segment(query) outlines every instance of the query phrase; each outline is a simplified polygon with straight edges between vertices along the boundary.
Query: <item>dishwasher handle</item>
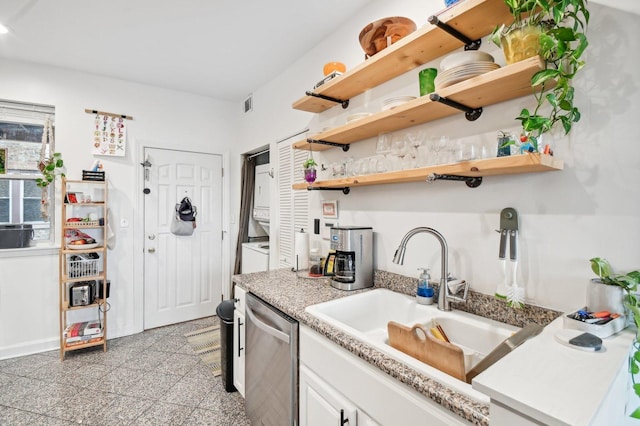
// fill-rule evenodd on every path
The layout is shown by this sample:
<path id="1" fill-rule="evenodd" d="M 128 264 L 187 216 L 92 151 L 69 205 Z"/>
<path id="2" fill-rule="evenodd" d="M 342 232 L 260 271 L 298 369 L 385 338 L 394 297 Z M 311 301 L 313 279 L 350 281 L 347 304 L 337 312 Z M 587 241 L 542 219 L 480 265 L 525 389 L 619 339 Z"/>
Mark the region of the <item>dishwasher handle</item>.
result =
<path id="1" fill-rule="evenodd" d="M 287 334 L 268 325 L 257 318 L 248 304 L 246 307 L 246 313 L 250 320 L 260 329 L 266 333 L 284 342 L 288 345 L 290 342 L 290 336 Z"/>

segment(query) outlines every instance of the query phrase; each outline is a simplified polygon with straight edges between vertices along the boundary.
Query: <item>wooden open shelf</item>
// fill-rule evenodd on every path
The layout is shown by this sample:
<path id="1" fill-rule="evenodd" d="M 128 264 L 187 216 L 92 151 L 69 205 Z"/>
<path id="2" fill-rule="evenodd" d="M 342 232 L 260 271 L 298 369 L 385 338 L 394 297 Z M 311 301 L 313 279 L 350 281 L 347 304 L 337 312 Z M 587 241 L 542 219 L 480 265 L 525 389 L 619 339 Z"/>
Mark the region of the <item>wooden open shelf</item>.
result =
<path id="1" fill-rule="evenodd" d="M 315 93 L 343 100 L 347 100 L 402 74 L 444 55 L 464 45 L 464 43 L 436 26 L 427 24 L 342 75 L 315 89 Z M 472 40 L 480 39 L 490 33 L 498 25 L 512 22 L 513 18 L 503 0 L 466 0 L 437 13 L 439 20 L 449 25 Z M 327 110 L 339 104 L 316 97 L 306 95 L 292 104 L 294 109 L 317 113 Z"/>
<path id="2" fill-rule="evenodd" d="M 471 108 L 483 107 L 532 94 L 531 77 L 537 72 L 545 68 L 541 57 L 537 56 L 469 79 L 437 91 L 438 95 Z M 399 106 L 393 109 L 376 113 L 370 116 L 311 136 L 313 139 L 333 142 L 339 144 L 348 144 L 376 136 L 380 134 L 394 131 L 422 124 L 456 114 L 462 114 L 462 111 L 436 101 L 432 101 L 428 96 L 423 96 Z M 310 144 L 305 139 L 296 142 L 291 146 L 295 149 L 321 151 L 332 149 L 332 145 Z"/>
<path id="3" fill-rule="evenodd" d="M 562 170 L 564 166 L 563 161 L 552 156 L 535 153 L 461 162 L 457 163 L 368 175 L 357 176 L 333 180 L 317 181 L 310 185 L 305 182 L 296 183 L 292 185 L 294 190 L 305 190 L 309 188 L 338 188 L 385 184 L 425 181 L 430 174 L 436 174 L 475 177 L 515 174 L 531 173 Z"/>

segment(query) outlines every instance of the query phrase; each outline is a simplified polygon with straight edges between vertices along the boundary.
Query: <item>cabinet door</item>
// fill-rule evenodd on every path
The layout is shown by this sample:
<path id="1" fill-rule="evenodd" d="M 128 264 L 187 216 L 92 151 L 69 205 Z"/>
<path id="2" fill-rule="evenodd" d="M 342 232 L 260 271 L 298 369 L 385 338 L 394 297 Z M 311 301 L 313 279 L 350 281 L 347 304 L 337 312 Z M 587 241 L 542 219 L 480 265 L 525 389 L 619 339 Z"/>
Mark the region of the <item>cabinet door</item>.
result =
<path id="1" fill-rule="evenodd" d="M 269 174 L 269 164 L 256 166 L 255 175 L 254 204 L 254 208 L 268 208 L 270 205 L 270 184 L 271 180 Z"/>
<path id="2" fill-rule="evenodd" d="M 356 426 L 358 422 L 356 407 L 327 383 L 321 379 L 305 366 L 301 364 L 300 369 L 299 383 L 300 389 L 300 426 L 314 426 L 337 425 Z"/>
<path id="3" fill-rule="evenodd" d="M 233 384 L 240 394 L 244 397 L 245 395 L 245 317 L 238 308 L 234 312 L 234 326 L 233 330 L 234 338 L 233 348 L 234 352 L 233 357 Z"/>

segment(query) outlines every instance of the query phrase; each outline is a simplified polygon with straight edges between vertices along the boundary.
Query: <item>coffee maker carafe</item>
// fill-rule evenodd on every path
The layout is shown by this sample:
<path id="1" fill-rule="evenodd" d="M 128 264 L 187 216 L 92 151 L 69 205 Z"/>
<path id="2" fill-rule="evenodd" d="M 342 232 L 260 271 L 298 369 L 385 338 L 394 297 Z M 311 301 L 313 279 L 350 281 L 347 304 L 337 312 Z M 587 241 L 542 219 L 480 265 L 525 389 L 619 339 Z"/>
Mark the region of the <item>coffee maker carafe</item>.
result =
<path id="1" fill-rule="evenodd" d="M 346 227 L 334 227 L 330 229 L 331 249 L 335 251 L 334 275 L 331 280 L 331 285 L 336 288 L 344 290 L 353 290 L 365 288 L 373 286 L 373 268 L 372 253 L 373 247 L 371 227 L 363 227 L 350 226 Z"/>

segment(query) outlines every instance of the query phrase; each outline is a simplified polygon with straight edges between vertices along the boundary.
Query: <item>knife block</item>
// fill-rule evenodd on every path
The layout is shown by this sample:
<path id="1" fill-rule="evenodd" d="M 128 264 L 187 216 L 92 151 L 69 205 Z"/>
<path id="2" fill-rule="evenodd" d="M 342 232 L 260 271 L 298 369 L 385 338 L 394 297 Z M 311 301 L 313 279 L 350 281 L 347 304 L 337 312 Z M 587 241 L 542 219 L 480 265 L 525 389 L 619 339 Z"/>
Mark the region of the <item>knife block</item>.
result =
<path id="1" fill-rule="evenodd" d="M 450 343 L 442 341 L 433 337 L 427 329 L 418 323 L 412 327 L 408 327 L 393 321 L 389 321 L 388 326 L 389 345 L 433 367 L 462 381 L 466 381 L 466 373 L 464 359 L 464 354 L 462 348 Z"/>

